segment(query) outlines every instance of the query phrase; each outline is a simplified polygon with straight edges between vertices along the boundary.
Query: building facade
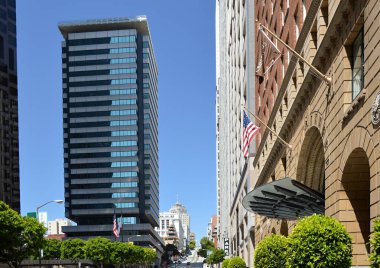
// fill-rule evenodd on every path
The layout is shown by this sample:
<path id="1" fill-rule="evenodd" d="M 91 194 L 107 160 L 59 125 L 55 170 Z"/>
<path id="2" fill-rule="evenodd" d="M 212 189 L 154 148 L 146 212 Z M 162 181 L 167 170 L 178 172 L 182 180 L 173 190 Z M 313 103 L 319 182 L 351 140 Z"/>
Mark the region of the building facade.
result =
<path id="1" fill-rule="evenodd" d="M 61 218 L 63 219 L 57 219 L 53 221 L 48 221 L 47 227 L 48 229 L 48 235 L 63 235 L 62 228 L 64 226 L 70 226 L 74 225 L 73 222 L 65 218 Z"/>
<path id="2" fill-rule="evenodd" d="M 155 228 L 157 232 L 162 238 L 166 244 L 172 244 L 176 246 L 181 251 L 186 245 L 185 229 L 183 227 L 183 223 L 181 219 L 180 214 L 171 212 L 161 212 L 160 215 L 159 226 Z"/>
<path id="3" fill-rule="evenodd" d="M 373 221 L 380 213 L 379 142 L 380 94 L 379 89 L 380 53 L 378 32 L 380 27 L 379 20 L 380 2 L 372 0 L 311 1 L 274 1 L 272 6 L 257 10 L 256 18 L 280 36 L 309 62 L 324 74 L 330 77 L 332 81 L 330 85 L 304 64 L 297 62 L 295 56 L 284 54 L 283 62 L 272 68 L 257 89 L 256 93 L 262 105 L 258 105 L 256 111 L 278 135 L 291 145 L 292 150 L 283 145 L 265 129 L 259 137 L 256 156 L 253 165 L 257 174 L 255 185 L 260 186 L 288 176 L 323 194 L 325 201 L 325 215 L 331 216 L 339 220 L 346 228 L 353 239 L 353 266 L 369 266 L 368 255 L 370 251 L 368 243 L 370 234 L 373 229 Z M 256 216 L 255 243 L 260 242 L 265 236 L 271 233 L 289 234 L 295 222 Z M 284 22 L 268 23 L 269 16 L 285 19 L 286 27 L 282 27 Z M 265 88 L 268 98 L 261 90 Z"/>
<path id="4" fill-rule="evenodd" d="M 62 23 L 58 26 L 64 38 L 62 45 L 63 113 L 65 178 L 65 193 L 66 217 L 76 222 L 78 226 L 67 226 L 62 229 L 68 237 L 79 237 L 86 238 L 98 236 L 112 238 L 113 216 L 122 220 L 122 231 L 119 239 L 132 241 L 139 245 L 156 247 L 161 240 L 153 228 L 158 225 L 159 215 L 158 160 L 158 130 L 157 67 L 147 20 L 144 16 L 133 19 L 109 19 Z"/>
<path id="5" fill-rule="evenodd" d="M 178 214 L 179 218 L 181 221 L 182 227 L 184 234 L 184 240 L 185 238 L 184 244 L 187 245 L 188 245 L 190 233 L 190 217 L 185 206 L 182 204 L 178 202 L 172 206 L 169 210 L 170 213 Z"/>
<path id="6" fill-rule="evenodd" d="M 219 0 L 216 3 L 216 122 L 217 154 L 217 197 L 218 235 L 219 245 L 229 244 L 228 255 L 238 255 L 244 258 L 248 265 L 253 265 L 254 229 L 254 216 L 246 211 L 242 206 L 241 200 L 252 186 L 252 158 L 245 159 L 242 152 L 242 128 L 243 106 L 252 113 L 255 109 L 255 100 L 254 88 L 255 84 L 254 67 L 254 38 L 255 34 L 254 15 L 254 1 L 237 0 L 233 1 Z M 250 152 L 252 156 L 256 148 L 252 147 Z"/>
<path id="7" fill-rule="evenodd" d="M 19 162 L 19 145 L 18 122 L 18 101 L 17 56 L 16 27 L 16 0 L 12 0 L 6 1 L 0 1 L 0 104 L 1 102 L 0 121 L 0 200 L 5 202 L 13 209 L 20 212 L 20 195 Z"/>
<path id="8" fill-rule="evenodd" d="M 207 234 L 207 238 L 213 242 L 215 248 L 218 248 L 217 225 L 217 216 L 215 215 L 213 216 L 212 216 L 209 223 L 208 222 Z"/>

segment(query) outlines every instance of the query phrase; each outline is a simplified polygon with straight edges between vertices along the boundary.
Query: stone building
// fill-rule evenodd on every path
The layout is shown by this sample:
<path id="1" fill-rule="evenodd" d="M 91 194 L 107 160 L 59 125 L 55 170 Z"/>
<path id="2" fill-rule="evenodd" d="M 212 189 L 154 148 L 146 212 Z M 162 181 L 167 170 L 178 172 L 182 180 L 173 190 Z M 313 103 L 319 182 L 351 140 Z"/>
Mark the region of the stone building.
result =
<path id="1" fill-rule="evenodd" d="M 289 177 L 324 195 L 324 213 L 337 219 L 344 224 L 353 239 L 353 266 L 365 266 L 369 264 L 367 255 L 370 249 L 368 243 L 373 221 L 380 213 L 380 182 L 378 161 L 380 154 L 379 144 L 380 140 L 379 124 L 380 112 L 380 74 L 379 20 L 380 2 L 373 0 L 318 0 L 294 1 L 284 0 L 280 1 L 256 1 L 256 19 L 272 30 L 326 76 L 331 77 L 331 85 L 322 79 L 305 64 L 298 62 L 297 58 L 279 45 L 282 56 L 265 76 L 256 80 L 256 113 L 281 137 L 293 147 L 290 149 L 282 144 L 277 137 L 264 128 L 257 139 L 257 149 L 253 164 L 255 172 L 253 188 Z M 263 217 L 256 214 L 255 237 L 256 244 L 270 233 L 280 233 L 286 235 L 290 232 L 295 222 Z M 261 7 L 262 2 L 267 6 Z"/>

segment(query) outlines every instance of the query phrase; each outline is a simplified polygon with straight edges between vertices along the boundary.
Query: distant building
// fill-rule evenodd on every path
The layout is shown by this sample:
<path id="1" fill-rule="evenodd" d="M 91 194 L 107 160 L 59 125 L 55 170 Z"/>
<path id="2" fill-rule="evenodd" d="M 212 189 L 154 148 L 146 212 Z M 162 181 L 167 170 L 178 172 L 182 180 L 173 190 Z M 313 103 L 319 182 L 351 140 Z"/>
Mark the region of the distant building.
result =
<path id="1" fill-rule="evenodd" d="M 1 26 L 0 35 L 0 101 L 1 105 L 0 114 L 0 145 L 0 200 L 3 201 L 16 211 L 20 212 L 20 193 L 19 170 L 19 140 L 18 117 L 18 89 L 17 66 L 16 21 L 16 0 L 10 0 L 6 1 L 0 1 L 0 22 Z"/>
<path id="2" fill-rule="evenodd" d="M 213 241 L 214 243 L 214 247 L 217 248 L 218 246 L 217 226 L 217 220 L 218 220 L 216 215 L 213 215 L 208 224 L 207 236 L 209 240 Z"/>
<path id="3" fill-rule="evenodd" d="M 48 235 L 59 235 L 64 234 L 62 231 L 62 227 L 65 226 L 73 226 L 74 224 L 73 222 L 68 219 L 64 218 L 62 219 L 57 219 L 53 221 L 48 221 Z"/>
<path id="4" fill-rule="evenodd" d="M 185 245 L 187 245 L 189 241 L 190 231 L 190 216 L 188 215 L 186 207 L 182 204 L 178 202 L 172 206 L 169 211 L 169 212 L 173 213 L 178 214 L 179 217 L 181 221 L 182 227 L 184 231 L 184 237 L 186 241 L 184 241 Z"/>
<path id="5" fill-rule="evenodd" d="M 184 231 L 182 223 L 179 214 L 170 212 L 164 212 L 160 213 L 160 226 L 155 228 L 156 232 L 161 236 L 165 243 L 166 244 L 173 244 L 177 246 L 179 250 L 186 246 L 185 241 L 186 243 L 186 239 L 184 236 Z"/>
<path id="6" fill-rule="evenodd" d="M 189 241 L 196 241 L 196 237 L 195 233 L 190 232 Z"/>
<path id="7" fill-rule="evenodd" d="M 43 224 L 45 228 L 49 228 L 48 227 L 47 212 L 39 212 L 38 215 L 38 221 Z"/>

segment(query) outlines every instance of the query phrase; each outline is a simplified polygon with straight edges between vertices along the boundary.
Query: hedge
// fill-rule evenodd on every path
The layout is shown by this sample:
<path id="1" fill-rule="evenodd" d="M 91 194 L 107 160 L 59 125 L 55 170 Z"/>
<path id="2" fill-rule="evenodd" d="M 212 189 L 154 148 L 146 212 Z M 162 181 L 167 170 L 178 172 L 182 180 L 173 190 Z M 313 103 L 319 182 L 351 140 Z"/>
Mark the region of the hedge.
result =
<path id="1" fill-rule="evenodd" d="M 380 267 L 380 218 L 379 218 L 374 221 L 374 231 L 371 235 L 370 242 L 372 251 L 370 255 L 371 267 L 378 268 Z"/>
<path id="2" fill-rule="evenodd" d="M 244 260 L 240 257 L 236 256 L 237 257 L 232 257 L 229 262 L 228 264 L 228 268 L 246 268 L 246 264 Z"/>
<path id="3" fill-rule="evenodd" d="M 222 263 L 222 268 L 228 268 L 229 263 L 230 259 L 225 259 Z"/>
<path id="4" fill-rule="evenodd" d="M 289 242 L 287 263 L 287 267 L 299 267 L 330 268 L 348 268 L 351 266 L 352 254 L 352 240 L 342 224 L 340 222 L 333 218 L 322 215 L 313 215 L 304 218 L 298 222 L 294 229 L 289 237 Z"/>
<path id="5" fill-rule="evenodd" d="M 257 245 L 254 256 L 254 262 L 255 268 L 272 268 L 285 267 L 286 263 L 288 240 L 285 236 L 279 235 L 275 235 L 271 235 L 266 237 Z"/>

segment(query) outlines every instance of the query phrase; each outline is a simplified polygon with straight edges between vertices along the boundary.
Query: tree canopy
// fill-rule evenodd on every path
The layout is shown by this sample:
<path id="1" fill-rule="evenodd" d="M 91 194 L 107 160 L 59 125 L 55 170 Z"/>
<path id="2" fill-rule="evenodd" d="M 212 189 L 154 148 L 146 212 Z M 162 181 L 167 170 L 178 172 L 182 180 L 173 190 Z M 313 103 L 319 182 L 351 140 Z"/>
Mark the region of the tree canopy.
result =
<path id="1" fill-rule="evenodd" d="M 43 246 L 45 241 L 43 237 L 47 229 L 34 218 L 22 217 L 8 206 L 4 202 L 0 201 L 0 262 L 6 263 L 11 267 L 18 267 L 22 260 L 32 257 L 39 257 L 39 251 Z"/>

